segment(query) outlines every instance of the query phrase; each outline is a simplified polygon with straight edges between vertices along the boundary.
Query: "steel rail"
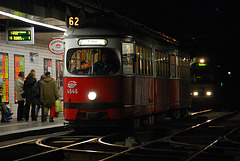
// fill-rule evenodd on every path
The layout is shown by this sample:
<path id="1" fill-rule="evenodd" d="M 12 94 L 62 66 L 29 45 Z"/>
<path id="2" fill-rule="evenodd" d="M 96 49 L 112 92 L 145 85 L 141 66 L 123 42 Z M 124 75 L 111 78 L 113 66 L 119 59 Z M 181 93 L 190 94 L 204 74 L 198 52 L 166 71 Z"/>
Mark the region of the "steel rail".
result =
<path id="1" fill-rule="evenodd" d="M 20 161 L 30 159 L 32 159 L 39 156 L 48 154 L 54 152 L 66 149 L 70 147 L 86 143 L 90 142 L 95 141 L 99 138 L 97 136 L 96 138 L 92 138 L 84 141 L 72 144 L 62 147 L 58 148 L 55 148 L 51 150 L 37 154 L 29 156 L 15 160 L 16 161 Z"/>
<path id="2" fill-rule="evenodd" d="M 194 145 L 186 143 L 172 141 L 171 138 L 179 134 L 199 127 L 210 123 L 217 120 L 237 114 L 236 112 L 233 112 L 226 114 L 222 116 L 217 117 L 212 119 L 210 119 L 202 123 L 197 124 L 193 126 L 186 128 L 177 132 L 165 137 L 152 141 L 143 145 L 138 145 L 140 146 L 133 147 L 121 152 L 100 160 L 101 161 L 107 161 L 125 154 L 127 155 L 128 152 L 139 149 L 144 149 L 146 145 L 147 146 L 157 142 L 167 142 L 180 145 L 188 146 L 197 147 L 197 145 Z M 201 153 L 213 145 L 217 142 L 219 142 L 217 141 L 223 137 L 220 137 L 216 140 L 215 140 L 208 145 L 205 146 L 200 148 L 200 151 L 195 153 L 197 155 Z M 208 112 L 210 111 L 205 111 Z"/>

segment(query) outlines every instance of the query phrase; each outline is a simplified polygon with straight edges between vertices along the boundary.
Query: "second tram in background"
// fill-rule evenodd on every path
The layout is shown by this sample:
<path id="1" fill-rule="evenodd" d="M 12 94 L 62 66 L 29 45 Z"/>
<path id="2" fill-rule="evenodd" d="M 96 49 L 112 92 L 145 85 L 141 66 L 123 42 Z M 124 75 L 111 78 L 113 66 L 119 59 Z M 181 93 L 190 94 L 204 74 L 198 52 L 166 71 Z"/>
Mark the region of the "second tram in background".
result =
<path id="1" fill-rule="evenodd" d="M 83 27 L 69 28 L 64 37 L 65 44 L 64 71 L 64 116 L 70 125 L 107 125 L 113 123 L 125 123 L 125 125 L 133 124 L 134 128 L 144 124 L 150 124 L 162 119 L 166 113 L 178 118 L 181 114 L 185 114 L 191 103 L 190 90 L 190 61 L 189 56 L 180 52 L 177 41 L 163 34 L 151 30 L 143 26 L 123 18 L 95 18 L 93 24 Z"/>
<path id="2" fill-rule="evenodd" d="M 191 60 L 191 80 L 192 100 L 192 109 L 195 110 L 214 108 L 216 108 L 222 106 L 223 102 L 223 79 L 222 72 L 223 74 L 222 68 L 214 63 L 212 63 L 208 58 L 204 58 L 196 57 Z"/>

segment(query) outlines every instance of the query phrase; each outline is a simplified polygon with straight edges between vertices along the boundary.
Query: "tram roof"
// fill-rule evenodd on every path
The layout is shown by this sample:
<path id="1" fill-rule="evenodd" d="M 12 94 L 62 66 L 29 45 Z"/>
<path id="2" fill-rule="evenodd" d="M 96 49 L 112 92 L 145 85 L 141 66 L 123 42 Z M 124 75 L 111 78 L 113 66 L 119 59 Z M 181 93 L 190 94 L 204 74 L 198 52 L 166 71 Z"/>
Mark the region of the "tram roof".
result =
<path id="1" fill-rule="evenodd" d="M 124 17 L 117 15 L 113 15 L 115 16 L 105 17 L 103 18 L 99 17 L 95 17 L 93 21 L 94 22 L 87 22 L 87 24 L 81 24 L 80 27 L 70 27 L 66 33 L 65 34 L 65 38 L 69 37 L 73 37 L 77 35 L 86 36 L 99 36 L 97 35 L 104 36 L 104 35 L 111 36 L 116 36 L 125 37 L 129 36 L 138 37 L 142 37 L 144 34 L 144 37 L 151 37 L 156 39 L 160 39 L 168 43 L 170 43 L 178 46 L 179 45 L 179 41 L 171 37 L 166 35 L 163 33 L 155 31 L 143 25 L 131 20 Z"/>

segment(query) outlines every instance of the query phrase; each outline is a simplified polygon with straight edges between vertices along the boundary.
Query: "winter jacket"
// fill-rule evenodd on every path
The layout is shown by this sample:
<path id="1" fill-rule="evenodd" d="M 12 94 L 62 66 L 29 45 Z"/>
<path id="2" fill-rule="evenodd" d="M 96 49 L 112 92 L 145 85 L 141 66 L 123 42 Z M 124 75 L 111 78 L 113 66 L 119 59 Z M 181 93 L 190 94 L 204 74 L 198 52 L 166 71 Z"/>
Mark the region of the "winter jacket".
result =
<path id="1" fill-rule="evenodd" d="M 48 107 L 55 106 L 55 102 L 59 97 L 58 90 L 56 82 L 53 78 L 49 77 L 46 78 L 41 82 L 40 99 L 43 101 L 44 107 Z"/>
<path id="2" fill-rule="evenodd" d="M 24 99 L 24 97 L 23 99 L 21 95 L 24 91 L 23 90 L 24 83 L 24 79 L 20 77 L 18 77 L 15 81 L 15 89 L 17 92 L 17 100 L 19 101 L 23 101 Z"/>
<path id="3" fill-rule="evenodd" d="M 36 79 L 34 78 L 27 78 L 24 82 L 23 90 L 26 92 L 26 103 L 34 103 L 33 100 L 33 89 L 32 89 L 36 81 Z"/>
<path id="4" fill-rule="evenodd" d="M 41 103 L 40 96 L 40 92 L 41 82 L 44 80 L 42 79 L 36 82 L 35 83 L 32 89 L 33 93 L 33 103 L 37 105 L 40 105 Z"/>

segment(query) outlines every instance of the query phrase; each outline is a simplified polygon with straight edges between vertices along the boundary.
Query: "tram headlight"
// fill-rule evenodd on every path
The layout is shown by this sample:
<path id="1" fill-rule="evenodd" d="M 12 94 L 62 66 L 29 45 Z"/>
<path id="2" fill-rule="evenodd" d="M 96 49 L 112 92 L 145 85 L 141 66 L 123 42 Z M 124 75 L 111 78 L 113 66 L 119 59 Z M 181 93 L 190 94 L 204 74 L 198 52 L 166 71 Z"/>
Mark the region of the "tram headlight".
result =
<path id="1" fill-rule="evenodd" d="M 196 92 L 193 92 L 194 97 L 195 96 L 198 96 L 198 92 L 194 91 Z"/>
<path id="2" fill-rule="evenodd" d="M 88 93 L 88 99 L 92 101 L 96 99 L 97 95 L 96 92 L 92 92 L 94 91 Z"/>
<path id="3" fill-rule="evenodd" d="M 212 92 L 211 91 L 207 91 L 206 94 L 207 96 L 211 96 L 212 94 Z"/>

